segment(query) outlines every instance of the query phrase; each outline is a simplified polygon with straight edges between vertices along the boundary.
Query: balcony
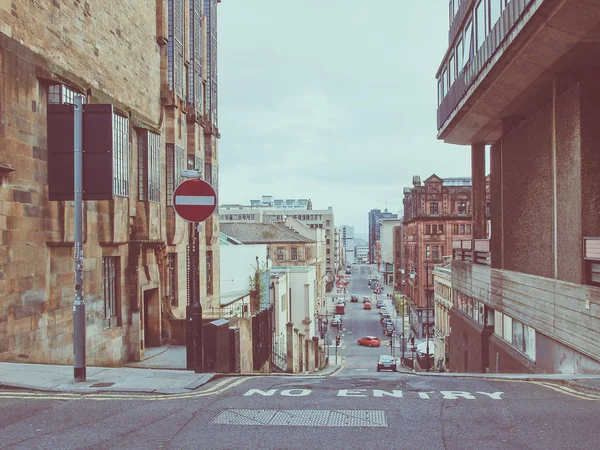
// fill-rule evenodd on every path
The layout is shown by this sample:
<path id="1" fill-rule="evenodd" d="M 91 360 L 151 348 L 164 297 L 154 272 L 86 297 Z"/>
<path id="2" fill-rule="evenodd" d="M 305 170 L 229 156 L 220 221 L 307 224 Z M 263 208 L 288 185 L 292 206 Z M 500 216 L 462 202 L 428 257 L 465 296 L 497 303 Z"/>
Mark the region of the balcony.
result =
<path id="1" fill-rule="evenodd" d="M 489 266 L 491 261 L 490 244 L 489 239 L 481 239 L 461 240 L 452 240 L 453 250 L 453 259 L 455 260 L 469 262 L 476 264 L 486 265 Z"/>
<path id="2" fill-rule="evenodd" d="M 573 70 L 582 71 L 595 66 L 600 54 L 598 44 L 600 37 L 595 30 L 600 19 L 600 9 L 574 0 L 555 1 L 547 0 L 510 0 L 492 29 L 488 31 L 480 47 L 473 52 L 448 88 L 449 61 L 456 61 L 454 54 L 459 37 L 470 17 L 464 20 L 453 33 L 457 36 L 448 49 L 437 75 L 439 81 L 445 77 L 437 113 L 438 138 L 450 143 L 465 145 L 476 143 L 492 143 L 501 137 L 508 118 L 526 117 L 534 113 L 543 105 L 550 101 L 554 74 L 568 72 Z"/>

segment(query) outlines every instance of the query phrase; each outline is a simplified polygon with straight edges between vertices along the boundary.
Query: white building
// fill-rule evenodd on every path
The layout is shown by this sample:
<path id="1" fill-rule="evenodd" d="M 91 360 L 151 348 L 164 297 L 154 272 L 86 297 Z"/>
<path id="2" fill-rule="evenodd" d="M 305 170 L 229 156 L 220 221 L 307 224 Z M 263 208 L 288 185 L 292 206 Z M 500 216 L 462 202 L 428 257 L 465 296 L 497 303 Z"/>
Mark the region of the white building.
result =
<path id="1" fill-rule="evenodd" d="M 389 285 L 394 283 L 394 227 L 402 225 L 402 219 L 382 219 L 380 227 L 380 243 L 382 267 L 379 268 L 384 276 L 384 282 Z"/>
<path id="2" fill-rule="evenodd" d="M 220 267 L 220 308 L 207 308 L 202 312 L 208 317 L 221 317 L 225 318 L 237 316 L 248 316 L 250 309 L 250 286 L 249 279 L 254 276 L 258 268 L 262 269 L 266 268 L 267 245 L 261 244 L 246 245 L 223 233 L 220 233 L 221 262 Z"/>
<path id="3" fill-rule="evenodd" d="M 347 225 L 341 225 L 340 230 L 341 240 L 344 251 L 346 255 L 346 261 L 348 265 L 352 264 L 354 262 L 355 254 L 354 231 L 354 227 Z"/>
<path id="4" fill-rule="evenodd" d="M 281 308 L 287 311 L 287 320 L 305 336 L 305 340 L 317 336 L 317 320 L 318 308 L 316 296 L 317 283 L 316 274 L 316 268 L 313 266 L 291 266 L 289 267 L 273 267 L 271 270 L 272 278 L 286 273 L 288 286 L 287 304 Z M 284 317 L 282 313 L 280 320 Z M 285 297 L 281 293 L 281 297 Z"/>
<path id="5" fill-rule="evenodd" d="M 355 255 L 356 261 L 361 262 L 365 262 L 368 260 L 369 250 L 369 246 L 367 245 L 358 245 L 354 247 L 356 251 Z"/>
<path id="6" fill-rule="evenodd" d="M 450 331 L 450 311 L 452 307 L 452 296 L 453 292 L 451 279 L 452 278 L 450 260 L 444 265 L 436 265 L 433 271 L 434 294 L 435 308 L 434 344 L 435 354 L 435 363 L 437 367 L 439 363 L 447 372 L 448 368 L 448 362 Z"/>
<path id="7" fill-rule="evenodd" d="M 310 199 L 274 199 L 273 196 L 262 196 L 262 200 L 250 200 L 250 206 L 254 208 L 259 207 L 268 207 L 278 209 L 299 209 L 312 210 L 312 203 Z"/>

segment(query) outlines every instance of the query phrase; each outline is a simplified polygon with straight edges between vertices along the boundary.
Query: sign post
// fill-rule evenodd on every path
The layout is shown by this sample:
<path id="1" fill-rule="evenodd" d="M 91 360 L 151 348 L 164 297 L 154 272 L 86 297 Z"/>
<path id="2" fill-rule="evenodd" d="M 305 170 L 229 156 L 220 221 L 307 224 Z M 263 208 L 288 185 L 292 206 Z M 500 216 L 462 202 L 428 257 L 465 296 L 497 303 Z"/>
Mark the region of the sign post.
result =
<path id="1" fill-rule="evenodd" d="M 210 184 L 200 179 L 195 178 L 185 180 L 177 186 L 173 194 L 173 205 L 176 212 L 179 216 L 190 223 L 188 254 L 188 303 L 186 309 L 186 352 L 187 370 L 193 370 L 197 373 L 202 373 L 204 369 L 203 358 L 202 321 L 202 308 L 200 300 L 199 257 L 199 224 L 211 216 L 216 207 L 216 193 Z"/>

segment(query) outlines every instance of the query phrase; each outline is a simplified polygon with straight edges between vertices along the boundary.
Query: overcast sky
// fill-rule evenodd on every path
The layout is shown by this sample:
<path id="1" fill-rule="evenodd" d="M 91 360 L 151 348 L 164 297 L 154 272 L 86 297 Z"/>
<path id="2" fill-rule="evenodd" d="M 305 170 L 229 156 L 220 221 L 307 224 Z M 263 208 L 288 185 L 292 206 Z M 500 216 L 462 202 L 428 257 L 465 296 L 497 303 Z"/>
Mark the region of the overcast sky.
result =
<path id="1" fill-rule="evenodd" d="M 397 212 L 402 206 L 402 188 L 411 185 L 412 175 L 420 175 L 422 181 L 434 172 L 441 177 L 470 176 L 470 148 L 446 144 L 436 139 L 436 116 L 437 100 L 435 75 L 448 44 L 448 0 L 382 0 L 374 1 L 342 0 L 224 0 L 218 7 L 219 130 L 222 136 L 219 143 L 219 203 L 243 203 L 269 194 L 277 198 L 311 198 L 314 209 L 334 208 L 336 226 L 344 224 L 354 226 L 357 233 L 367 233 L 369 210 L 376 208 Z"/>

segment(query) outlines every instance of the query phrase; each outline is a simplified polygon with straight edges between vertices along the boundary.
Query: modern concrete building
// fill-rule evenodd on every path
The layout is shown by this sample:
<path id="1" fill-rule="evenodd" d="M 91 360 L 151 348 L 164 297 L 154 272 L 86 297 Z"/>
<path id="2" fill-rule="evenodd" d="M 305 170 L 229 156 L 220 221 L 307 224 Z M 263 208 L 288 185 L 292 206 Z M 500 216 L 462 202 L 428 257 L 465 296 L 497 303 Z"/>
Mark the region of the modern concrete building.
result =
<path id="1" fill-rule="evenodd" d="M 402 219 L 384 219 L 381 223 L 380 231 L 381 253 L 381 264 L 379 268 L 380 271 L 383 275 L 383 282 L 388 285 L 394 285 L 394 256 L 396 251 L 394 238 L 395 234 L 395 228 L 402 225 Z"/>
<path id="2" fill-rule="evenodd" d="M 289 217 L 296 219 L 311 228 L 316 229 L 323 229 L 325 233 L 326 251 L 327 290 L 330 291 L 333 287 L 336 270 L 339 264 L 335 256 L 337 252 L 334 233 L 335 228 L 333 207 L 330 207 L 326 210 L 300 209 L 289 209 L 280 207 L 276 208 L 273 201 L 265 201 L 264 204 L 258 204 L 254 206 L 246 206 L 239 204 L 224 204 L 219 207 L 220 219 L 223 223 L 227 222 L 282 223 Z"/>
<path id="3" fill-rule="evenodd" d="M 355 246 L 355 257 L 357 262 L 365 263 L 368 262 L 369 249 L 369 245 L 359 245 Z"/>
<path id="4" fill-rule="evenodd" d="M 310 199 L 275 199 L 271 196 L 262 196 L 262 200 L 250 200 L 250 206 L 254 208 L 263 207 L 273 208 L 278 209 L 291 209 L 312 210 L 312 203 Z"/>
<path id="5" fill-rule="evenodd" d="M 575 0 L 474 0 L 450 2 L 449 44 L 437 74 L 439 98 L 437 114 L 438 137 L 448 143 L 471 146 L 473 238 L 455 242 L 451 276 L 455 302 L 451 312 L 450 370 L 467 372 L 600 373 L 600 286 L 597 280 L 600 263 L 600 196 L 598 190 L 600 128 L 599 115 L 600 3 Z M 485 234 L 485 145 L 491 145 L 491 239 Z"/>
<path id="6" fill-rule="evenodd" d="M 141 359 L 144 350 L 173 338 L 172 329 L 185 322 L 186 296 L 186 250 L 189 227 L 174 211 L 171 198 L 184 169 L 198 169 L 217 190 L 218 120 L 216 0 L 134 0 L 123 2 L 8 1 L 0 2 L 0 271 L 0 360 L 50 364 L 73 364 L 74 240 L 74 208 L 68 194 L 73 174 L 73 145 L 54 123 L 72 114 L 76 95 L 82 96 L 88 112 L 93 104 L 109 105 L 95 110 L 107 131 L 101 135 L 98 127 L 84 127 L 84 160 L 91 146 L 102 145 L 96 156 L 106 169 L 84 174 L 85 197 L 100 179 L 106 181 L 108 200 L 84 200 L 83 229 L 83 292 L 86 310 L 86 365 L 117 365 Z M 200 235 L 200 263 L 201 297 L 204 308 L 219 306 L 219 222 L 217 214 L 204 223 Z M 65 188 L 63 200 L 49 200 L 49 189 Z M 54 146 L 51 135 L 66 139 L 63 145 Z M 61 107 L 67 116 L 58 117 Z"/>
<path id="7" fill-rule="evenodd" d="M 403 224 L 393 227 L 393 247 L 394 251 L 393 262 L 393 280 L 394 290 L 400 292 L 404 292 L 403 285 L 404 281 L 404 228 Z"/>
<path id="8" fill-rule="evenodd" d="M 424 338 L 428 317 L 430 330 L 433 329 L 434 320 L 433 299 L 433 282 L 432 273 L 434 264 L 439 264 L 444 256 L 451 252 L 453 239 L 470 239 L 472 235 L 471 200 L 471 188 L 466 178 L 459 183 L 454 178 L 448 187 L 444 180 L 434 174 L 422 183 L 419 176 L 413 176 L 413 188 L 404 188 L 404 235 L 405 247 L 404 252 L 405 294 L 408 299 L 408 310 L 412 331 L 417 338 Z"/>
<path id="9" fill-rule="evenodd" d="M 344 253 L 345 251 L 346 264 L 352 264 L 355 258 L 354 227 L 347 225 L 341 225 L 340 228 L 341 240 Z"/>
<path id="10" fill-rule="evenodd" d="M 398 219 L 398 214 L 389 213 L 386 207 L 384 212 L 378 209 L 371 210 L 368 215 L 368 245 L 369 247 L 368 262 L 372 264 L 380 264 L 379 260 L 380 256 L 377 252 L 377 243 L 380 239 L 380 231 L 381 221 L 384 219 Z"/>

